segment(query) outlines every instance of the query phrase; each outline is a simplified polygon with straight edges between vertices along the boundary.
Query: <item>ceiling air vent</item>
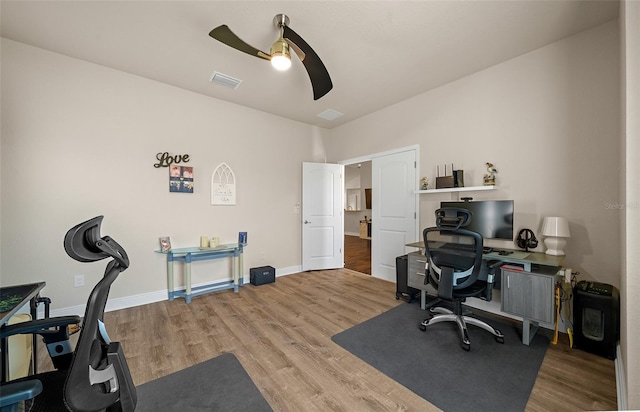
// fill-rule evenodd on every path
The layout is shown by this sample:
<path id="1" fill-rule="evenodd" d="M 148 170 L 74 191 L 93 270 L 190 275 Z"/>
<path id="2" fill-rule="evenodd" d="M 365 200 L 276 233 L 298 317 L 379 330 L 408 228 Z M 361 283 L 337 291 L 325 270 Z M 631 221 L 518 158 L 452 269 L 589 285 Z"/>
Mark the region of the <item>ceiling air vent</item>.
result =
<path id="1" fill-rule="evenodd" d="M 337 119 L 342 116 L 343 116 L 343 113 L 330 109 L 328 109 L 317 115 L 320 117 L 326 120 L 332 121 Z"/>
<path id="2" fill-rule="evenodd" d="M 238 88 L 242 80 L 237 79 L 227 75 L 214 71 L 212 75 L 210 80 L 212 83 L 221 85 L 230 88 L 234 89 L 234 90 Z"/>

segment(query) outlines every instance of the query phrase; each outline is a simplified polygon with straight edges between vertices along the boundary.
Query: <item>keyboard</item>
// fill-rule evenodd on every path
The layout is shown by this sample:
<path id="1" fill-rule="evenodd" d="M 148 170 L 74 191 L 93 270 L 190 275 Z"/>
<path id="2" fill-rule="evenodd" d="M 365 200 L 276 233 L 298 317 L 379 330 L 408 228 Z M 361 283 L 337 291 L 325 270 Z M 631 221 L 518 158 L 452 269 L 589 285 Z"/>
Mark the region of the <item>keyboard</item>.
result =
<path id="1" fill-rule="evenodd" d="M 450 243 L 446 243 L 440 247 L 444 249 L 463 251 L 475 252 L 475 245 L 470 244 L 456 243 L 452 242 Z"/>

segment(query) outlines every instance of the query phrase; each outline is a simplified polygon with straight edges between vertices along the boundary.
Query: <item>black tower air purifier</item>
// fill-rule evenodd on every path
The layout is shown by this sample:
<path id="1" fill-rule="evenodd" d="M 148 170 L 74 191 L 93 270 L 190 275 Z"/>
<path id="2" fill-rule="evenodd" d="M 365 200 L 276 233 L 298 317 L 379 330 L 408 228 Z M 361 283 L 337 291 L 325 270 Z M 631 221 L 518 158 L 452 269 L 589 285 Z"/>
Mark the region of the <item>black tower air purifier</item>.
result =
<path id="1" fill-rule="evenodd" d="M 573 303 L 574 313 L 574 347 L 612 359 L 616 358 L 616 345 L 619 338 L 619 291 L 611 285 L 596 282 L 580 281 L 574 289 Z"/>

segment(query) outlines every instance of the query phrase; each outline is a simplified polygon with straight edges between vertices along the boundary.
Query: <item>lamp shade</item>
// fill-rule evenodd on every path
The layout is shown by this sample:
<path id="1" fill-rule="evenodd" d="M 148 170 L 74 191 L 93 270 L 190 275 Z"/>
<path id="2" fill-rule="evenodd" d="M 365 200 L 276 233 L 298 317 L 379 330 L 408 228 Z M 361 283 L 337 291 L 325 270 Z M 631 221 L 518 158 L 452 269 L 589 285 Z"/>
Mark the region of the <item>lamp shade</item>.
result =
<path id="1" fill-rule="evenodd" d="M 270 51 L 271 57 L 271 62 L 272 66 L 278 70 L 283 71 L 289 69 L 291 65 L 291 61 L 288 43 L 281 37 L 275 42 L 273 44 Z"/>
<path id="2" fill-rule="evenodd" d="M 545 217 L 543 223 L 542 234 L 543 236 L 558 237 L 570 237 L 569 225 L 567 219 L 563 217 Z"/>
<path id="3" fill-rule="evenodd" d="M 561 256 L 565 254 L 563 250 L 567 243 L 564 238 L 570 237 L 569 225 L 567 219 L 562 217 L 545 217 L 543 222 L 542 235 L 545 236 L 544 242 L 547 249 L 545 253 L 549 255 Z"/>

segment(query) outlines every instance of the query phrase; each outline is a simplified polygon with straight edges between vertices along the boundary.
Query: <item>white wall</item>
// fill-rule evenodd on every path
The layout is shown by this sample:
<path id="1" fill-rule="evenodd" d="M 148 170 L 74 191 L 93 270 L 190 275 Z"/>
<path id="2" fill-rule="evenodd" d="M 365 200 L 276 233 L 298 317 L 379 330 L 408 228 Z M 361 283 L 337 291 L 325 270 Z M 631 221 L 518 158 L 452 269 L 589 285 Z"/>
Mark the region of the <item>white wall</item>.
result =
<path id="1" fill-rule="evenodd" d="M 638 183 L 640 179 L 640 120 L 638 116 L 640 109 L 640 1 L 624 1 L 621 10 L 621 36 L 624 42 L 623 57 L 624 88 L 623 135 L 625 146 L 623 156 L 626 165 L 624 186 L 626 195 L 624 213 L 623 227 L 626 252 L 623 257 L 623 266 L 621 296 L 621 349 L 623 361 L 623 368 L 626 375 L 626 405 L 621 405 L 631 410 L 640 409 L 640 339 L 638 332 L 640 325 L 638 314 L 640 310 L 640 252 L 640 190 Z"/>
<path id="2" fill-rule="evenodd" d="M 85 304 L 89 291 L 102 274 L 105 262 L 82 264 L 68 258 L 62 247 L 63 235 L 75 224 L 99 214 L 105 215 L 102 233 L 113 237 L 127 250 L 132 264 L 114 285 L 110 297 L 114 299 L 167 290 L 165 256 L 157 254 L 159 236 L 170 236 L 174 247 L 198 246 L 200 235 L 219 236 L 224 243 L 237 242 L 238 231 L 248 231 L 249 246 L 245 249 L 244 273 L 254 266 L 271 265 L 281 270 L 297 271 L 300 266 L 300 214 L 293 213 L 296 203 L 301 202 L 301 162 L 324 157 L 319 131 L 313 127 L 175 88 L 170 86 L 8 40 L 2 38 L 2 137 L 1 144 L 2 226 L 1 275 L 3 284 L 43 280 L 48 283 L 44 293 L 53 299 L 53 310 Z M 172 154 L 189 154 L 195 175 L 195 194 L 169 193 L 167 168 L 154 168 L 157 153 L 166 151 Z M 215 166 L 225 161 L 234 171 L 237 179 L 237 206 L 210 206 L 210 179 Z M 221 270 L 225 279 L 229 263 L 221 261 L 194 264 L 194 283 L 206 282 L 211 271 Z M 75 274 L 85 274 L 86 287 L 72 288 Z"/>
<path id="3" fill-rule="evenodd" d="M 328 161 L 339 161 L 415 144 L 421 145 L 420 174 L 428 177 L 433 188 L 437 165 L 452 165 L 465 171 L 465 186 L 481 185 L 486 162 L 493 162 L 498 170 L 497 191 L 470 193 L 475 199 L 513 199 L 515 203 L 515 230 L 530 228 L 539 235 L 542 218 L 551 214 L 569 217 L 572 236 L 566 248 L 566 266 L 581 272 L 580 279 L 595 279 L 620 287 L 620 209 L 614 206 L 622 203 L 619 184 L 620 164 L 619 116 L 620 110 L 618 25 L 614 21 L 474 74 L 329 131 L 325 140 Z M 433 212 L 442 200 L 451 200 L 451 194 L 422 194 L 420 200 L 421 229 L 434 223 Z M 515 246 L 503 241 L 488 241 L 494 246 Z M 538 251 L 545 250 L 541 241 Z"/>

